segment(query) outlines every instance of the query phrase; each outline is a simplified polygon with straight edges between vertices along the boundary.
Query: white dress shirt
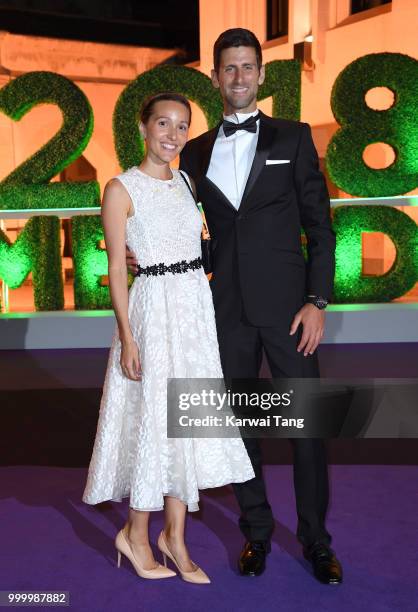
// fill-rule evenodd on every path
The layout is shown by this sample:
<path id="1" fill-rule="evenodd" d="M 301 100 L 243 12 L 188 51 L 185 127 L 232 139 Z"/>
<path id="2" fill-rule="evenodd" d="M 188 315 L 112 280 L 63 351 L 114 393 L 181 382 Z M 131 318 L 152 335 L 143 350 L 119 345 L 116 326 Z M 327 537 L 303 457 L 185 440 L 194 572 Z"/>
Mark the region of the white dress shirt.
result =
<path id="1" fill-rule="evenodd" d="M 257 119 L 257 131 L 253 133 L 245 130 L 238 130 L 227 138 L 221 125 L 213 148 L 209 166 L 206 176 L 219 188 L 235 208 L 239 208 L 245 187 L 252 165 L 257 145 L 260 121 Z M 251 116 L 257 114 L 258 110 L 248 113 L 235 113 L 223 118 L 234 123 L 242 123 Z"/>

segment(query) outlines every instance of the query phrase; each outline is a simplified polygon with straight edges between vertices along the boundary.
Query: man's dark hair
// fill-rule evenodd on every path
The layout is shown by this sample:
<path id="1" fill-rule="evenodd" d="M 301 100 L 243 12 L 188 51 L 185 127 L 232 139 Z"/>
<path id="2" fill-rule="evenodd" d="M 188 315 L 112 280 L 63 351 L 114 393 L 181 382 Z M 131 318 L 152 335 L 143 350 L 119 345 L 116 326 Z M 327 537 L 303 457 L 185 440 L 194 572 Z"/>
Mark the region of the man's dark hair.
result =
<path id="1" fill-rule="evenodd" d="M 262 65 L 262 52 L 260 43 L 254 33 L 249 30 L 241 28 L 233 28 L 227 30 L 220 34 L 214 45 L 213 53 L 214 55 L 214 68 L 216 73 L 218 73 L 220 65 L 221 55 L 222 51 L 229 48 L 243 46 L 251 47 L 255 49 L 258 69 L 260 69 Z"/>

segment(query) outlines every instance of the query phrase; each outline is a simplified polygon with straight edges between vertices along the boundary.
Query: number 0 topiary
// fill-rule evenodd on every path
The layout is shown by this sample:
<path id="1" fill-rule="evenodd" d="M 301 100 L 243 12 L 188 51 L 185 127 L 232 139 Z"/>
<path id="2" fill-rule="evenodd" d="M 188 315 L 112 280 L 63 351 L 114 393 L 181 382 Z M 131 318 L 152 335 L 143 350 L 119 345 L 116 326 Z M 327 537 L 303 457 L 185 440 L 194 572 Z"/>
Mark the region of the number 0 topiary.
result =
<path id="1" fill-rule="evenodd" d="M 148 97 L 164 91 L 171 91 L 180 93 L 197 104 L 203 111 L 209 129 L 216 126 L 221 119 L 223 106 L 219 91 L 213 87 L 210 78 L 195 69 L 182 66 L 161 66 L 141 74 L 124 89 L 117 102 L 114 114 L 113 127 L 115 146 L 120 165 L 124 169 L 140 164 L 144 155 L 144 144 L 139 131 L 139 115 L 142 104 Z M 258 93 L 258 100 L 273 96 L 273 116 L 297 120 L 300 116 L 300 98 L 301 94 L 300 83 L 300 62 L 296 60 L 277 60 L 266 64 L 266 78 Z"/>

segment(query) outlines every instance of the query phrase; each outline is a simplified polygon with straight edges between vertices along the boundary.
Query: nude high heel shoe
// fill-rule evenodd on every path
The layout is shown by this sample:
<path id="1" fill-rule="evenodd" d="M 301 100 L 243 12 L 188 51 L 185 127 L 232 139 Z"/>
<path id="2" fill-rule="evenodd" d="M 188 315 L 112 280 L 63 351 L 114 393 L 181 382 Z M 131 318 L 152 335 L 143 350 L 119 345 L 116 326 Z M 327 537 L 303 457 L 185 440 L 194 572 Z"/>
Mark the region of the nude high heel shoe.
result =
<path id="1" fill-rule="evenodd" d="M 158 539 L 157 545 L 159 549 L 162 553 L 165 567 L 167 567 L 167 558 L 168 556 L 178 569 L 181 576 L 183 580 L 191 583 L 200 584 L 208 584 L 211 582 L 209 578 L 203 570 L 192 561 L 193 565 L 196 566 L 194 570 L 187 572 L 181 570 L 175 558 L 169 549 L 167 543 L 164 533 L 162 530 Z"/>
<path id="2" fill-rule="evenodd" d="M 125 555 L 130 561 L 139 576 L 146 579 L 161 579 L 176 576 L 176 573 L 168 568 L 158 563 L 156 567 L 150 570 L 143 569 L 135 557 L 124 530 L 123 528 L 117 535 L 115 539 L 115 546 L 118 552 L 118 568 L 120 567 L 121 559 L 121 554 Z"/>

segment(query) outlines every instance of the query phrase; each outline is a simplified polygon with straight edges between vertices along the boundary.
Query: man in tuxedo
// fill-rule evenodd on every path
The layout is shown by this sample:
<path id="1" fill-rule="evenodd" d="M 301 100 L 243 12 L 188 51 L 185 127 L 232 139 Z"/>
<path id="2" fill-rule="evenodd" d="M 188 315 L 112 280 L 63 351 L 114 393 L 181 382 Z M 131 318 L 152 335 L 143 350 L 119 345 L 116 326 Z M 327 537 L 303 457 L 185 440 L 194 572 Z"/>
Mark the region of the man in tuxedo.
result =
<path id="1" fill-rule="evenodd" d="M 335 237 L 331 226 L 329 198 L 324 178 L 318 167 L 318 158 L 307 123 L 271 118 L 257 110 L 257 89 L 265 81 L 260 43 L 251 31 L 235 28 L 222 33 L 214 45 L 213 85 L 220 90 L 224 104 L 224 122 L 187 143 L 181 154 L 180 167 L 194 179 L 199 199 L 203 204 L 214 247 L 212 287 L 222 367 L 226 379 L 258 378 L 263 348 L 273 377 L 319 377 L 316 349 L 323 334 L 325 308 L 333 289 Z M 326 452 L 322 439 L 292 439 L 294 454 L 294 480 L 298 519 L 297 536 L 303 546 L 305 557 L 311 561 L 315 576 L 323 583 L 334 584 L 342 582 L 342 568 L 329 546 L 331 538 L 324 525 L 328 502 L 328 482 Z M 244 439 L 256 475 L 251 481 L 233 485 L 241 510 L 240 527 L 247 541 L 238 562 L 242 575 L 260 575 L 264 570 L 274 523 L 264 484 L 259 440 Z M 306 233 L 308 262 L 306 266 L 301 248 L 301 228 Z"/>
<path id="2" fill-rule="evenodd" d="M 329 198 L 324 178 L 318 167 L 318 159 L 308 124 L 269 117 L 257 110 L 257 90 L 264 80 L 260 42 L 250 30 L 235 28 L 221 33 L 214 46 L 213 86 L 220 89 L 224 104 L 224 121 L 213 129 L 188 142 L 181 153 L 180 166 L 194 180 L 198 198 L 203 204 L 213 243 L 213 275 L 211 281 L 222 367 L 226 379 L 258 378 L 264 348 L 273 377 L 312 378 L 319 376 L 316 349 L 323 334 L 325 308 L 333 289 L 335 237 L 331 227 Z M 298 520 L 297 535 L 319 581 L 335 585 L 342 581 L 342 569 L 330 547 L 331 537 L 324 526 L 328 502 L 328 482 L 326 452 L 322 439 L 291 439 L 294 453 L 294 481 Z M 260 444 L 257 439 L 248 438 L 244 441 L 254 468 L 255 478 L 233 486 L 241 511 L 239 525 L 247 541 L 238 561 L 241 575 L 258 576 L 264 571 L 274 523 L 263 480 Z M 308 260 L 306 266 L 301 247 L 301 228 L 306 233 Z M 128 263 L 135 264 L 135 259 L 128 256 Z"/>

